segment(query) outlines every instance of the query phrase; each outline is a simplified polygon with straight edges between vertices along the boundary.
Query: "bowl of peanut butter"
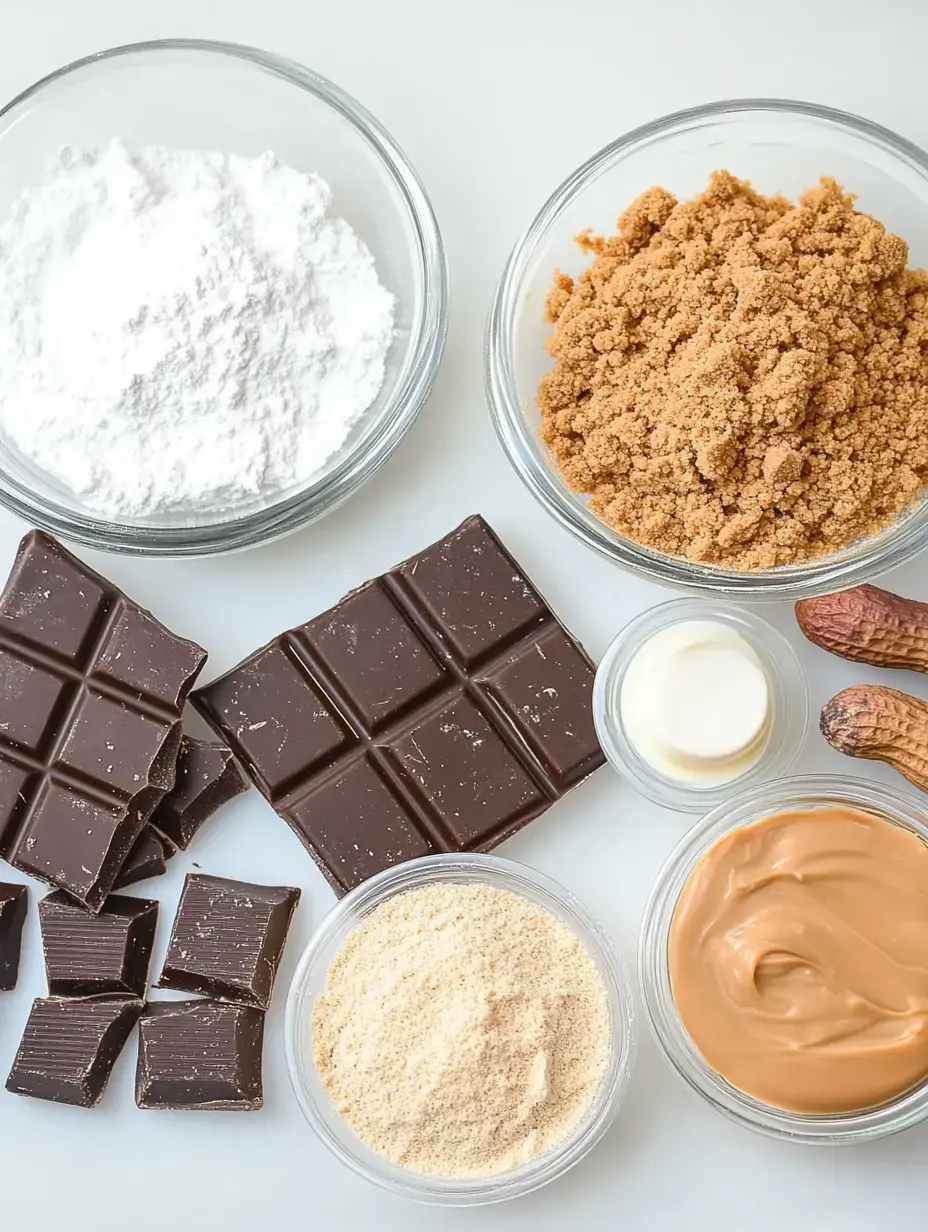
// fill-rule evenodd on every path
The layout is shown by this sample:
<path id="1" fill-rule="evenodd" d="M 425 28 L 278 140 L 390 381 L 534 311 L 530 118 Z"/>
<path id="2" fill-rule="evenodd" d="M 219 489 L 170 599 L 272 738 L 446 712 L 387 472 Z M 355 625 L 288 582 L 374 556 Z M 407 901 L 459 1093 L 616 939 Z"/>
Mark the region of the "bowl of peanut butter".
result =
<path id="1" fill-rule="evenodd" d="M 794 1141 L 831 1144 L 876 1138 L 900 1131 L 928 1116 L 928 809 L 914 796 L 876 783 L 833 776 L 801 776 L 753 787 L 709 814 L 684 837 L 659 874 L 644 914 L 639 951 L 640 982 L 647 1016 L 661 1051 L 684 1080 L 720 1112 L 755 1130 Z"/>

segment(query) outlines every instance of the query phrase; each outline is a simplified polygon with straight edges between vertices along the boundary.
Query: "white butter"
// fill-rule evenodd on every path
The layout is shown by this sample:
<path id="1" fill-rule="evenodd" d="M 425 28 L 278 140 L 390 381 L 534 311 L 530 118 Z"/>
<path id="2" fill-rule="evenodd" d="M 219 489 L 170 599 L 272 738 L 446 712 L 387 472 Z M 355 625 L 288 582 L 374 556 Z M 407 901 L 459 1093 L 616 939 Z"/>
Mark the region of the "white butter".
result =
<path id="1" fill-rule="evenodd" d="M 716 784 L 735 779 L 758 760 L 770 733 L 772 709 L 770 684 L 757 653 L 735 629 L 720 621 L 685 621 L 657 632 L 640 647 L 626 670 L 620 694 L 621 717 L 626 736 L 639 755 L 657 772 L 681 782 Z"/>

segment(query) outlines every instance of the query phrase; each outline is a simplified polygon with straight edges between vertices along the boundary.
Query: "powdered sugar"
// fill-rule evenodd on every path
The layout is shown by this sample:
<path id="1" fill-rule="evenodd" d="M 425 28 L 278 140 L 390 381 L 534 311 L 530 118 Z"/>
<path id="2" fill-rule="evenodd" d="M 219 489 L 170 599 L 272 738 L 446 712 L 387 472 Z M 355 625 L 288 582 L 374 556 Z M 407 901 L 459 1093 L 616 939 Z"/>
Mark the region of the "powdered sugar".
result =
<path id="1" fill-rule="evenodd" d="M 282 165 L 269 153 L 257 159 L 155 148 L 132 152 L 116 140 L 101 152 L 62 151 L 45 182 L 24 192 L 0 230 L 0 432 L 38 466 L 72 490 L 92 511 L 123 517 L 229 508 L 255 497 L 267 498 L 306 481 L 329 461 L 380 391 L 393 332 L 394 298 L 379 282 L 371 253 L 346 222 L 329 216 L 330 189 L 322 179 Z"/>

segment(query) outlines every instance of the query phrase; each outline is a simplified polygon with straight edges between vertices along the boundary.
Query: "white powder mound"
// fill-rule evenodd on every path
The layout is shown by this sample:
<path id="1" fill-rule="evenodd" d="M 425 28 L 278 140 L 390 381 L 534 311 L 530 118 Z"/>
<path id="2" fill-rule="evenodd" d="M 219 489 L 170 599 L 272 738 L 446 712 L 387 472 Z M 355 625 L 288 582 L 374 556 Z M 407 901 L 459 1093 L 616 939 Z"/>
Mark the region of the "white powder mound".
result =
<path id="1" fill-rule="evenodd" d="M 100 152 L 63 149 L 44 182 L 23 192 L 0 231 L 0 433 L 37 466 L 72 490 L 91 511 L 117 517 L 223 510 L 303 484 L 325 465 L 375 399 L 384 381 L 385 361 L 393 336 L 395 297 L 380 284 L 370 252 L 346 222 L 329 216 L 330 188 L 321 178 L 284 166 L 269 152 L 258 159 L 156 148 L 132 151 L 116 140 Z"/>

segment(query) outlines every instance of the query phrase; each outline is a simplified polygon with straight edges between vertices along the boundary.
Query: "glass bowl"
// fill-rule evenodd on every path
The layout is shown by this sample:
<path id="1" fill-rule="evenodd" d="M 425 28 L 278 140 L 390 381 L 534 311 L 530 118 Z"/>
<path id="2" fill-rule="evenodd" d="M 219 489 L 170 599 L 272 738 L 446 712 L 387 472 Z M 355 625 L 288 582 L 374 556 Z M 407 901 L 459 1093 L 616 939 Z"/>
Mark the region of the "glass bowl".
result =
<path id="1" fill-rule="evenodd" d="M 907 829 L 928 842 L 928 807 L 914 795 L 867 780 L 830 775 L 809 775 L 784 779 L 753 787 L 707 815 L 678 844 L 659 873 L 645 909 L 639 941 L 639 977 L 645 1013 L 661 1051 L 679 1075 L 715 1109 L 737 1123 L 769 1136 L 799 1143 L 833 1145 L 878 1139 L 905 1129 L 928 1117 L 928 1081 L 878 1107 L 837 1115 L 805 1115 L 776 1108 L 743 1093 L 710 1068 L 687 1034 L 673 1001 L 669 971 L 668 946 L 671 923 L 679 896 L 694 866 L 719 839 L 736 829 L 754 824 L 769 816 L 793 809 L 850 806 Z"/>
<path id="2" fill-rule="evenodd" d="M 593 710 L 598 739 L 609 761 L 638 792 L 665 807 L 683 812 L 702 813 L 724 803 L 733 793 L 754 784 L 784 776 L 796 762 L 807 734 L 809 713 L 808 692 L 801 666 L 790 643 L 767 622 L 748 610 L 699 598 L 680 598 L 652 608 L 626 625 L 610 644 L 600 662 L 594 682 Z M 638 650 L 656 633 L 679 623 L 693 621 L 720 622 L 730 627 L 748 643 L 759 659 L 769 683 L 772 711 L 768 738 L 759 757 L 736 777 L 720 783 L 692 783 L 671 778 L 650 765 L 631 742 L 622 719 L 621 692 L 627 670 Z"/>
<path id="3" fill-rule="evenodd" d="M 557 269 L 576 275 L 590 263 L 573 241 L 583 229 L 612 235 L 618 214 L 641 192 L 659 183 L 683 199 L 705 189 L 711 171 L 724 167 L 766 193 L 782 192 L 792 198 L 827 173 L 858 195 L 858 205 L 909 241 L 911 265 L 928 265 L 928 154 L 896 134 L 866 120 L 825 107 L 785 100 L 735 100 L 714 103 L 665 117 L 628 133 L 599 152 L 570 175 L 547 201 L 509 257 L 490 312 L 486 342 L 486 386 L 490 408 L 500 440 L 516 472 L 547 511 L 585 543 L 618 564 L 661 583 L 702 593 L 724 593 L 752 600 L 797 598 L 853 585 L 902 563 L 928 543 L 928 502 L 923 500 L 888 528 L 841 551 L 810 562 L 750 573 L 697 563 L 648 549 L 614 532 L 589 510 L 588 498 L 570 490 L 542 440 L 535 396 L 541 378 L 552 363 L 542 344 L 551 327 L 543 322 L 544 301 Z"/>
<path id="4" fill-rule="evenodd" d="M 372 250 L 380 279 L 396 296 L 396 326 L 382 390 L 341 449 L 309 483 L 272 499 L 183 518 L 173 515 L 122 522 L 98 517 L 0 438 L 0 503 L 31 523 L 93 548 L 145 555 L 202 555 L 238 549 L 270 540 L 322 516 L 348 498 L 384 464 L 415 419 L 432 386 L 441 357 L 447 322 L 447 277 L 444 250 L 435 217 L 419 179 L 391 137 L 367 111 L 331 82 L 295 62 L 249 47 L 194 40 L 167 40 L 115 48 L 70 64 L 33 85 L 0 111 L 0 216 L 5 216 L 24 186 L 36 181 L 61 146 L 98 147 L 119 136 L 131 146 L 159 144 L 182 149 L 199 148 L 256 157 L 270 149 L 284 162 L 304 171 L 317 170 L 333 189 L 333 213 L 346 219 Z"/>
<path id="5" fill-rule="evenodd" d="M 351 892 L 328 913 L 301 958 L 291 984 L 286 1014 L 286 1053 L 291 1082 L 303 1113 L 324 1144 L 340 1160 L 358 1174 L 388 1190 L 420 1202 L 451 1206 L 474 1206 L 502 1201 L 529 1193 L 563 1175 L 595 1146 L 613 1121 L 626 1094 L 635 1059 L 637 1023 L 626 969 L 601 928 L 563 887 L 543 875 L 517 863 L 490 854 L 434 855 L 386 870 Z M 324 989 L 327 970 L 350 932 L 386 899 L 427 885 L 448 882 L 480 883 L 510 891 L 545 907 L 571 930 L 591 955 L 606 987 L 612 1022 L 612 1040 L 605 1076 L 593 1104 L 577 1129 L 551 1150 L 512 1171 L 491 1177 L 441 1179 L 408 1170 L 378 1155 L 358 1139 L 334 1107 L 315 1070 L 311 1024 L 313 1001 Z"/>

